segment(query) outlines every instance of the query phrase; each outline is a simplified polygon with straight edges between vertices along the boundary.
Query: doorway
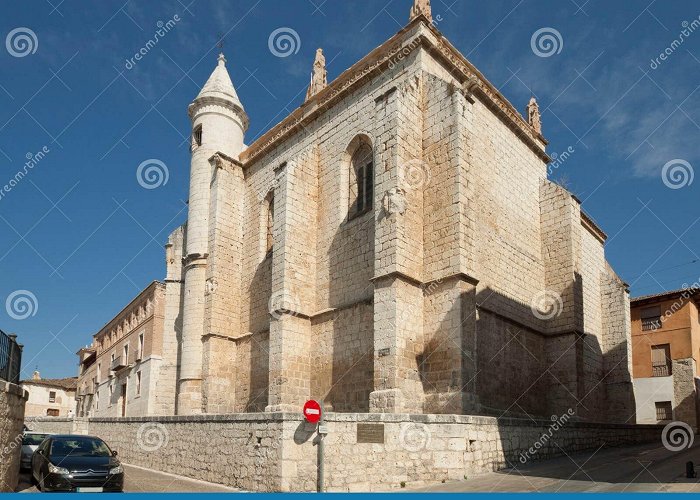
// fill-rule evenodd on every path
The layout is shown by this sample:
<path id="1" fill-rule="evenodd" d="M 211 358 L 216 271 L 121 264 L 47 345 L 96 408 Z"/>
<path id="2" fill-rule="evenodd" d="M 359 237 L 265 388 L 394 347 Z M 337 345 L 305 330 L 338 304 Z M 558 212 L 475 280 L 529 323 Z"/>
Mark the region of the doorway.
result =
<path id="1" fill-rule="evenodd" d="M 124 383 L 121 386 L 121 416 L 124 417 L 126 416 L 127 390 L 127 385 L 128 384 Z"/>

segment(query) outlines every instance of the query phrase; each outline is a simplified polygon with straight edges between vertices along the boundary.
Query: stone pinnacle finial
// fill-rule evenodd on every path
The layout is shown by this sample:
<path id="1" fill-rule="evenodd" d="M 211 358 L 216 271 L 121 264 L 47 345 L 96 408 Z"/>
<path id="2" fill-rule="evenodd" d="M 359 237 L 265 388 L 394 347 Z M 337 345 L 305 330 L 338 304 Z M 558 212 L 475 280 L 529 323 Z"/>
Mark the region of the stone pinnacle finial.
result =
<path id="1" fill-rule="evenodd" d="M 528 122 L 533 128 L 537 134 L 542 135 L 542 128 L 541 115 L 539 110 L 539 106 L 534 96 L 531 98 L 527 107 L 527 114 Z"/>
<path id="2" fill-rule="evenodd" d="M 327 87 L 327 78 L 326 61 L 321 48 L 317 49 L 312 71 L 310 84 L 306 96 L 306 101 L 322 90 Z"/>
<path id="3" fill-rule="evenodd" d="M 225 66 L 226 60 L 226 59 L 223 53 L 220 53 L 218 57 L 218 65 L 221 66 Z"/>
<path id="4" fill-rule="evenodd" d="M 411 21 L 417 17 L 422 14 L 430 21 L 432 21 L 431 5 L 430 0 L 414 0 L 414 4 L 412 8 L 411 7 L 410 20 Z"/>

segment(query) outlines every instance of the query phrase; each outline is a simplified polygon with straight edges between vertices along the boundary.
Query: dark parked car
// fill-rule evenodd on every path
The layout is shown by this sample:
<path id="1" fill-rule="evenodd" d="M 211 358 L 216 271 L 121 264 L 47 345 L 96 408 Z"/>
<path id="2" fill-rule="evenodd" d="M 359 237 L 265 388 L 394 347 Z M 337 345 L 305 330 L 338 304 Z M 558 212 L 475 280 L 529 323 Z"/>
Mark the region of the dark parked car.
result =
<path id="1" fill-rule="evenodd" d="M 124 471 L 117 457 L 117 453 L 109 448 L 106 443 L 99 438 L 79 435 L 52 435 L 45 439 L 33 454 L 31 468 L 32 479 L 41 491 L 92 492 L 121 492 L 123 488 Z"/>
<path id="2" fill-rule="evenodd" d="M 28 431 L 25 431 L 22 439 L 21 454 L 20 469 L 31 469 L 31 459 L 34 452 L 45 438 L 50 435 L 46 433 L 40 433 Z"/>

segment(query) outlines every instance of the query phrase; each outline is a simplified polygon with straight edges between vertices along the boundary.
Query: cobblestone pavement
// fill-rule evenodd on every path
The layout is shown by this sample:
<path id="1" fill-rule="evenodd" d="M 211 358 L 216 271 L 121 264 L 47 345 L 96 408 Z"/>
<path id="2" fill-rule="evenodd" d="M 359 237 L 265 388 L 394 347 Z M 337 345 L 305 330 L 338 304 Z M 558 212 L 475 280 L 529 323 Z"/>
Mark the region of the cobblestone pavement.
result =
<path id="1" fill-rule="evenodd" d="M 162 472 L 126 465 L 124 465 L 125 473 L 126 474 L 124 491 L 129 492 L 231 492 L 237 490 L 220 485 L 163 473 Z M 31 486 L 29 473 L 21 474 L 20 483 L 16 491 L 29 493 L 37 491 L 36 487 Z"/>
<path id="2" fill-rule="evenodd" d="M 700 492 L 700 479 L 685 479 L 686 462 L 693 461 L 700 476 L 700 441 L 693 447 L 684 451 L 670 452 L 658 444 L 599 449 L 529 464 L 465 480 L 423 487 L 417 491 L 444 492 Z"/>

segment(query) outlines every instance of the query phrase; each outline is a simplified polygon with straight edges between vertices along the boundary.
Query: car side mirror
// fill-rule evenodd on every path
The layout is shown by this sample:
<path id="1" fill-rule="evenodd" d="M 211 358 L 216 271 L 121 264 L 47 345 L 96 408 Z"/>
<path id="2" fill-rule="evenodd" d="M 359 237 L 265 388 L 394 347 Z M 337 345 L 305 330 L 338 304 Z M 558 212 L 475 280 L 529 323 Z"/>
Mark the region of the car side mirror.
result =
<path id="1" fill-rule="evenodd" d="M 115 456 L 115 458 L 118 454 L 117 450 L 112 450 L 112 456 Z"/>

